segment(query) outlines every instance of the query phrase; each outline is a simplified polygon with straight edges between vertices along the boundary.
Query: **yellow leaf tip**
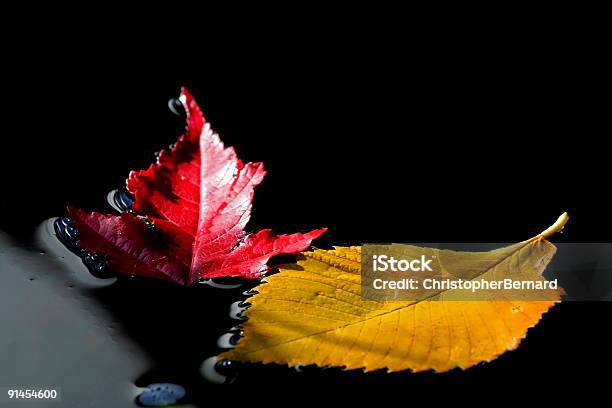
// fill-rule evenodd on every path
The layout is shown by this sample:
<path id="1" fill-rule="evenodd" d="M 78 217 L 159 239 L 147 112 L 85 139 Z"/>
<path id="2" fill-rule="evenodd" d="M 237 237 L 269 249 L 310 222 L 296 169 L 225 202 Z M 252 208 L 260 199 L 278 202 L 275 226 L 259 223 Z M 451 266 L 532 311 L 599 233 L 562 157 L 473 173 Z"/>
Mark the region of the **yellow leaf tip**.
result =
<path id="1" fill-rule="evenodd" d="M 539 239 L 544 239 L 549 237 L 554 234 L 562 230 L 569 219 L 569 216 L 567 212 L 565 212 L 559 216 L 556 222 L 535 237 Z"/>

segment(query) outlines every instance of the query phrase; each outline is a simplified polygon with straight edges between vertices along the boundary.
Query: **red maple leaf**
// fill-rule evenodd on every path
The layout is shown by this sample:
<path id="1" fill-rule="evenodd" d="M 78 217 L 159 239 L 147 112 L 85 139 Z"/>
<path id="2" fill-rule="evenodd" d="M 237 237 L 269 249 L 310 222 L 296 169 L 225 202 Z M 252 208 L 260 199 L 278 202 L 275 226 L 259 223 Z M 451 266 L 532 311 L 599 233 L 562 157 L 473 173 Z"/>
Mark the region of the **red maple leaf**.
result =
<path id="1" fill-rule="evenodd" d="M 125 213 L 118 216 L 87 212 L 69 206 L 68 212 L 79 232 L 80 245 L 88 251 L 105 253 L 108 258 L 108 266 L 117 273 L 170 280 L 179 284 L 190 285 L 202 278 L 237 276 L 254 279 L 261 277 L 269 268 L 265 265 L 273 255 L 295 253 L 306 249 L 325 229 L 314 230 L 310 232 L 275 236 L 271 230 L 266 229 L 247 235 L 244 229 L 250 218 L 254 189 L 263 179 L 265 173 L 262 163 L 243 163 L 237 156 L 233 148 L 224 146 L 218 135 L 211 130 L 195 100 L 186 89 L 182 89 L 180 99 L 186 111 L 187 129 L 172 148 L 159 154 L 156 162 L 144 170 L 131 172 L 127 181 L 127 188 L 135 197 L 133 208 L 138 215 Z"/>

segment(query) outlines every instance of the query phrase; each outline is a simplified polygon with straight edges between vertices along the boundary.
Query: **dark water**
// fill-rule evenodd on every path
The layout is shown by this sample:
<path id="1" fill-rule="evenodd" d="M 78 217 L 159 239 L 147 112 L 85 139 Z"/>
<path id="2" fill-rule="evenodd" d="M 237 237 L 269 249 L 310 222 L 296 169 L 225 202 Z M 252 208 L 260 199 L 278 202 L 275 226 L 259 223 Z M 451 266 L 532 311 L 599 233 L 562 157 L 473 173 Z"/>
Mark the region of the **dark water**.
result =
<path id="1" fill-rule="evenodd" d="M 36 385 L 61 387 L 62 406 L 134 407 L 141 395 L 141 402 L 169 401 L 178 397 L 183 405 L 208 406 L 212 404 L 241 405 L 257 400 L 264 404 L 289 405 L 296 401 L 346 405 L 373 401 L 376 405 L 450 400 L 454 403 L 488 403 L 499 400 L 500 391 L 507 400 L 528 398 L 521 390 L 534 390 L 562 397 L 573 394 L 576 372 L 591 385 L 588 392 L 597 390 L 602 377 L 592 369 L 596 363 L 609 361 L 609 336 L 599 330 L 610 320 L 610 303 L 574 303 L 558 305 L 549 312 L 516 351 L 506 353 L 491 363 L 479 365 L 465 372 L 457 370 L 445 374 L 403 372 L 387 374 L 383 370 L 364 375 L 360 370 L 344 371 L 339 368 L 320 368 L 309 366 L 292 369 L 276 365 L 246 364 L 217 360 L 214 356 L 240 340 L 240 311 L 249 305 L 244 292 L 253 293 L 250 283 L 231 281 L 207 281 L 190 289 L 163 282 L 116 276 L 106 268 L 105 255 L 82 251 L 78 246 L 78 233 L 66 218 L 44 223 L 34 237 L 22 232 L 22 223 L 36 218 L 28 213 L 28 219 L 12 223 L 14 235 L 19 235 L 19 243 L 4 235 L 0 236 L 0 260 L 2 284 L 0 288 L 0 364 L 0 385 Z M 391 223 L 385 228 L 376 217 L 358 218 L 339 203 L 336 208 L 327 202 L 312 216 L 341 233 L 329 242 L 341 242 L 352 235 L 351 228 L 367 231 L 378 231 L 384 238 L 413 236 Z M 272 206 L 284 187 L 269 195 L 266 223 L 278 217 L 287 217 L 287 230 L 293 229 L 296 217 L 288 211 L 285 215 Z M 133 197 L 120 188 L 107 196 L 108 203 L 118 211 L 130 211 Z M 175 113 L 182 114 L 180 102 L 172 101 L 168 104 Z M 400 208 L 389 210 L 389 203 L 381 202 L 381 209 L 392 214 L 400 212 Z M 325 195 L 325 186 L 318 185 L 312 193 L 318 197 Z M 316 180 L 321 183 L 332 174 L 323 173 Z M 65 199 L 61 193 L 54 205 L 63 205 Z M 337 189 L 336 182 L 330 182 L 328 193 Z M 289 169 L 294 169 L 294 158 L 288 156 Z M 48 207 L 36 213 L 50 216 Z M 302 218 L 312 213 L 304 207 Z M 424 221 L 428 232 L 435 227 Z M 432 211 L 441 218 L 446 212 Z M 292 178 L 279 186 L 291 185 Z M 419 226 L 413 218 L 410 227 Z M 263 204 L 258 211 L 267 211 Z"/>
<path id="2" fill-rule="evenodd" d="M 144 402 L 152 399 L 147 387 L 155 383 L 178 384 L 187 391 L 180 402 L 201 405 L 223 391 L 217 384 L 233 380 L 235 372 L 228 363 L 220 362 L 221 369 L 215 381 L 211 382 L 202 375 L 202 364 L 206 359 L 235 344 L 240 336 L 239 321 L 230 318 L 230 306 L 235 300 L 244 298 L 242 292 L 250 286 L 242 282 L 234 282 L 233 289 L 220 289 L 205 283 L 189 288 L 156 281 L 125 277 L 110 277 L 111 272 L 106 270 L 103 279 L 99 273 L 104 267 L 103 257 L 91 262 L 92 255 L 81 250 L 75 245 L 63 246 L 56 237 L 57 231 L 77 237 L 66 219 L 51 219 L 40 225 L 33 246 L 41 249 L 24 248 L 3 236 L 0 242 L 3 280 L 2 295 L 3 345 L 0 349 L 3 363 L 16 365 L 14 370 L 2 370 L 0 384 L 56 384 L 62 388 L 62 400 L 70 406 L 134 406 L 136 395 L 145 392 Z M 103 395 L 89 392 L 88 387 L 98 388 Z"/>
<path id="3" fill-rule="evenodd" d="M 60 386 L 64 406 L 98 406 L 129 407 L 137 405 L 137 396 L 142 394 L 145 402 L 179 395 L 174 387 L 165 393 L 147 388 L 153 384 L 179 385 L 186 393 L 180 401 L 187 406 L 208 406 L 212 403 L 225 402 L 242 403 L 265 394 L 271 403 L 283 403 L 287 392 L 306 400 L 358 401 L 403 390 L 424 399 L 440 388 L 454 394 L 471 387 L 479 388 L 478 400 L 484 401 L 500 382 L 513 378 L 521 384 L 534 383 L 544 376 L 547 382 L 563 383 L 569 381 L 565 373 L 568 367 L 586 367 L 590 362 L 584 356 L 594 356 L 606 340 L 602 337 L 591 337 L 593 348 L 576 353 L 572 348 L 576 338 L 593 330 L 594 313 L 601 313 L 601 304 L 573 302 L 554 307 L 530 333 L 517 351 L 507 353 L 491 363 L 479 365 L 465 372 L 455 370 L 445 374 L 400 372 L 388 374 L 382 371 L 364 374 L 360 370 L 344 371 L 338 368 L 318 368 L 309 366 L 292 369 L 275 365 L 245 364 L 216 360 L 214 356 L 240 339 L 240 311 L 249 306 L 245 294 L 255 293 L 251 286 L 244 283 L 234 289 L 222 289 L 206 284 L 188 288 L 157 281 L 132 278 L 98 278 L 88 271 L 81 258 L 66 249 L 54 236 L 53 219 L 42 224 L 31 247 L 17 245 L 4 235 L 0 240 L 0 262 L 3 280 L 0 292 L 2 330 L 0 356 L 3 365 L 13 368 L 0 370 L 0 384 L 35 384 Z M 590 372 L 586 370 L 585 377 L 594 378 Z"/>
<path id="4" fill-rule="evenodd" d="M 78 232 L 69 218 L 64 216 L 43 221 L 30 241 L 17 243 L 4 235 L 0 241 L 3 283 L 0 295 L 0 311 L 4 325 L 0 354 L 3 363 L 16 367 L 0 373 L 0 384 L 19 384 L 56 385 L 61 387 L 62 403 L 68 406 L 99 406 L 130 407 L 138 405 L 169 403 L 176 400 L 183 406 L 207 406 L 218 401 L 243 402 L 262 392 L 267 392 L 274 402 L 283 401 L 278 390 L 307 394 L 304 398 L 317 398 L 310 390 L 321 390 L 342 401 L 358 400 L 409 387 L 411 393 L 424 397 L 432 390 L 486 385 L 492 389 L 496 381 L 505 381 L 510 372 L 520 372 L 522 376 L 535 380 L 539 374 L 532 369 L 535 360 L 542 374 L 558 379 L 563 367 L 582 363 L 576 354 L 564 353 L 562 360 L 558 356 L 566 347 L 560 346 L 577 327 L 589 331 L 584 315 L 595 312 L 596 306 L 576 302 L 559 305 L 546 314 L 540 324 L 529 331 L 529 336 L 517 351 L 507 353 L 491 363 L 479 365 L 465 372 L 457 370 L 445 374 L 401 372 L 388 374 L 382 370 L 365 374 L 359 370 L 347 371 L 337 368 L 299 367 L 292 369 L 275 365 L 247 364 L 217 359 L 216 354 L 239 343 L 242 333 L 243 312 L 249 307 L 248 297 L 256 293 L 256 282 L 231 278 L 206 280 L 190 288 L 159 281 L 115 275 L 107 266 L 105 254 L 85 252 L 78 244 Z M 107 203 L 117 211 L 130 211 L 134 199 L 123 188 L 108 193 Z"/>

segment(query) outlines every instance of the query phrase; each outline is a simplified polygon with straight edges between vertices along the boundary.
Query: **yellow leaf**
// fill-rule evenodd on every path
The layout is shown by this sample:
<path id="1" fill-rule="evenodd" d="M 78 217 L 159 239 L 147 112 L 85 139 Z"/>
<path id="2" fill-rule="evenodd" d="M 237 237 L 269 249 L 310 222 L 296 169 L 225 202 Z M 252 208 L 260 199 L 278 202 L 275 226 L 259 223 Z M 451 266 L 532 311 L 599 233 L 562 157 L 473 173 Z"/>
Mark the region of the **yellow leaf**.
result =
<path id="1" fill-rule="evenodd" d="M 218 356 L 236 361 L 286 364 L 290 366 L 315 364 L 319 366 L 343 366 L 349 369 L 363 368 L 367 371 L 385 368 L 390 371 L 407 370 L 420 371 L 432 369 L 441 372 L 459 367 L 464 369 L 484 361 L 491 361 L 506 351 L 514 349 L 547 310 L 560 300 L 561 290 L 551 300 L 533 301 L 513 301 L 509 300 L 479 301 L 436 300 L 375 302 L 362 300 L 360 280 L 361 247 L 338 247 L 333 250 L 319 250 L 303 253 L 297 264 L 287 265 L 255 289 L 260 292 L 249 299 L 251 306 L 246 312 L 248 319 L 244 324 L 244 336 L 235 348 Z M 539 235 L 527 241 L 489 252 L 460 253 L 447 257 L 446 269 L 470 270 L 470 275 L 484 278 L 506 274 L 517 268 L 529 270 L 540 276 L 557 249 L 544 239 L 562 228 L 568 217 L 564 213 L 555 224 Z"/>

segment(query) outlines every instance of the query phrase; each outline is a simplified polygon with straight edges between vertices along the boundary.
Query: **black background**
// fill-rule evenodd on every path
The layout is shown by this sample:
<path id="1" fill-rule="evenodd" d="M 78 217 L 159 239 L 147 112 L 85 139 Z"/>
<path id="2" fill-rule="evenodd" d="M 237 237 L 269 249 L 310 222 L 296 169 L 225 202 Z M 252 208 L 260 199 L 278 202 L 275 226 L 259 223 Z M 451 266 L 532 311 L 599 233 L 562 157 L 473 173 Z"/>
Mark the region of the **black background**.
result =
<path id="1" fill-rule="evenodd" d="M 33 229 L 43 219 L 62 214 L 67 202 L 90 210 L 106 210 L 105 193 L 121 185 L 130 169 L 145 168 L 158 150 L 173 142 L 183 129 L 182 120 L 168 111 L 167 103 L 184 84 L 193 92 L 216 131 L 246 161 L 264 161 L 268 174 L 256 193 L 251 228 L 271 227 L 280 233 L 326 226 L 330 230 L 316 243 L 320 246 L 384 242 L 511 242 L 529 238 L 553 222 L 563 210 L 572 216 L 564 234 L 553 237 L 555 242 L 611 242 L 609 191 L 609 67 L 595 33 L 578 36 L 545 30 L 523 36 L 519 27 L 493 39 L 486 30 L 465 38 L 453 32 L 436 39 L 403 31 L 401 26 L 359 26 L 329 34 L 312 22 L 292 28 L 291 22 L 276 28 L 255 26 L 230 41 L 231 27 L 188 34 L 170 27 L 159 38 L 171 39 L 168 46 L 142 33 L 107 44 L 105 38 L 72 40 L 81 32 L 49 37 L 43 33 L 27 44 L 14 43 L 3 80 L 4 98 L 8 106 L 2 117 L 2 164 L 3 195 L 0 227 L 27 246 Z M 445 374 L 363 374 L 314 369 L 300 374 L 280 367 L 245 367 L 231 390 L 244 401 L 277 385 L 286 390 L 305 391 L 314 399 L 332 392 L 338 398 L 358 399 L 369 393 L 405 399 L 423 397 L 467 399 L 501 393 L 497 398 L 530 399 L 525 390 L 545 392 L 548 398 L 577 394 L 577 381 L 585 381 L 581 393 L 598 394 L 605 376 L 595 371 L 610 364 L 609 303 L 569 303 L 555 306 L 517 349 L 486 365 Z M 175 317 L 187 350 L 172 349 L 163 335 L 153 340 L 137 323 L 154 303 L 141 300 L 155 295 L 186 292 L 148 283 L 122 283 L 112 296 L 100 294 L 148 350 L 160 361 L 161 373 L 150 373 L 144 379 L 176 376 L 193 361 L 194 350 L 205 349 L 224 329 L 208 325 L 186 326 L 226 313 L 227 307 L 207 300 L 208 309 L 195 316 Z M 197 41 L 189 46 L 183 41 L 187 36 Z M 178 309 L 164 312 L 180 316 Z M 226 303 L 235 295 L 223 295 Z"/>

